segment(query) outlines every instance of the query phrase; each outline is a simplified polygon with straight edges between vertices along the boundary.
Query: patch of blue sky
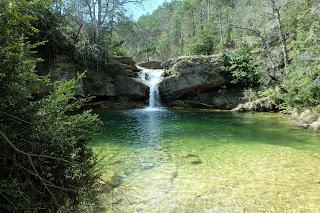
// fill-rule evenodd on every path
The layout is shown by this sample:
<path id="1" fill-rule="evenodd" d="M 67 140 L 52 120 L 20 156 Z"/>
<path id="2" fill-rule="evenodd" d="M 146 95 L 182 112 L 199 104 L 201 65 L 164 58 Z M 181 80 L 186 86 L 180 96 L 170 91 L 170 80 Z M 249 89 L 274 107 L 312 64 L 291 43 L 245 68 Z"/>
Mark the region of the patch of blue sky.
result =
<path id="1" fill-rule="evenodd" d="M 126 9 L 127 9 L 128 14 L 133 20 L 137 21 L 141 16 L 145 15 L 150 14 L 154 11 L 161 5 L 165 2 L 170 2 L 170 0 L 145 0 L 140 4 L 134 4 L 132 3 L 127 5 Z"/>

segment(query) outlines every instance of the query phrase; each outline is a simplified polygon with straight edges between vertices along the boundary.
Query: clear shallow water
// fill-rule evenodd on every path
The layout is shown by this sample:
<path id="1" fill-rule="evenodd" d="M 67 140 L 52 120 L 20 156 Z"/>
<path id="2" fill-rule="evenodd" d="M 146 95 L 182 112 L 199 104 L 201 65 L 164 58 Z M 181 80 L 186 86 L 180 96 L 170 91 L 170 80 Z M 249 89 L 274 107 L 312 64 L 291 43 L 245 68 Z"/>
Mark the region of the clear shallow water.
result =
<path id="1" fill-rule="evenodd" d="M 104 156 L 104 177 L 111 180 L 120 188 L 114 189 L 112 194 L 105 197 L 106 204 L 116 212 L 320 212 L 320 137 L 311 133 L 295 129 L 293 125 L 277 115 L 271 114 L 242 114 L 227 112 L 189 111 L 170 111 L 127 110 L 119 111 L 100 112 L 101 117 L 105 123 L 105 128 L 103 134 L 95 138 L 93 146 L 100 156 Z"/>

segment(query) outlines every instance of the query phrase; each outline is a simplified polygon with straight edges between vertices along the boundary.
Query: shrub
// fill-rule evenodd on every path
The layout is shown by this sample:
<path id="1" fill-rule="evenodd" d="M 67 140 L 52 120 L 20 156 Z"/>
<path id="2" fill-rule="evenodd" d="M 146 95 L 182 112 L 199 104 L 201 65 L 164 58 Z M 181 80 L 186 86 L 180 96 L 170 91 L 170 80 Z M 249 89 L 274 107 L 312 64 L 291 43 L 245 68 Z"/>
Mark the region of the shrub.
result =
<path id="1" fill-rule="evenodd" d="M 201 30 L 196 33 L 196 34 L 192 39 L 190 42 L 190 44 L 187 48 L 186 52 L 189 54 L 194 55 L 208 55 L 213 54 L 216 52 L 219 41 L 217 41 L 217 36 L 216 38 L 215 33 L 206 31 L 207 30 Z"/>
<path id="2" fill-rule="evenodd" d="M 47 78 L 38 76 L 35 69 L 39 61 L 33 57 L 35 45 L 30 44 L 27 35 L 37 32 L 30 23 L 31 18 L 29 13 L 33 6 L 33 2 L 21 0 L 22 1 L 0 1 L 0 41 L 1 45 L 0 52 L 0 168 L 0 212 L 72 212 L 92 205 L 96 200 L 101 185 L 98 180 L 100 175 L 97 169 L 95 155 L 88 146 L 91 137 L 99 130 L 100 122 L 97 116 L 88 111 L 82 111 L 81 108 L 86 99 L 75 99 L 74 90 L 79 79 L 51 84 Z M 35 96 L 38 91 L 50 88 L 50 94 L 40 99 Z"/>
<path id="3" fill-rule="evenodd" d="M 243 92 L 243 98 L 245 101 L 249 101 L 250 102 L 255 100 L 258 99 L 258 96 L 256 91 L 251 88 L 247 89 Z"/>
<path id="4" fill-rule="evenodd" d="M 242 46 L 241 48 L 233 52 L 228 53 L 224 54 L 223 58 L 224 60 L 224 65 L 223 70 L 227 73 L 231 74 L 232 78 L 232 83 L 241 85 L 247 87 L 256 87 L 259 85 L 260 75 L 258 67 L 259 67 L 258 63 L 254 60 L 252 56 L 251 50 L 252 49 L 247 46 Z"/>

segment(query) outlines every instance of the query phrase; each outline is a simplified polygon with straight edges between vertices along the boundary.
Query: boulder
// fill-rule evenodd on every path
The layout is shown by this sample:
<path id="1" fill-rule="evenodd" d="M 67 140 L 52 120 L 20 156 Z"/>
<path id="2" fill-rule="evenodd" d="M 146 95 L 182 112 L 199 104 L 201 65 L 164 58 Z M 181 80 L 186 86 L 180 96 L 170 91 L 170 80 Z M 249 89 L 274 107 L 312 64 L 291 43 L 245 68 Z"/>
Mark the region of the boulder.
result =
<path id="1" fill-rule="evenodd" d="M 163 69 L 162 64 L 162 62 L 160 61 L 149 61 L 147 62 L 139 63 L 138 66 L 141 67 L 149 69 Z"/>
<path id="2" fill-rule="evenodd" d="M 296 120 L 299 118 L 300 114 L 299 110 L 296 108 L 294 108 L 291 113 L 291 118 L 295 119 Z"/>
<path id="3" fill-rule="evenodd" d="M 191 96 L 194 94 L 198 94 L 202 92 L 218 88 L 226 83 L 226 80 L 222 72 L 221 67 L 223 62 L 219 57 L 211 56 L 193 56 L 191 57 L 180 57 L 167 61 L 162 64 L 164 67 L 165 71 L 163 75 L 166 78 L 159 84 L 161 98 L 165 102 L 169 102 L 174 100 L 178 100 L 186 96 Z"/>
<path id="4" fill-rule="evenodd" d="M 221 87 L 221 88 L 206 92 L 203 92 L 198 94 L 194 94 L 191 96 L 185 97 L 185 99 L 181 100 L 174 100 L 167 103 L 165 104 L 169 107 L 173 107 L 194 108 L 203 108 L 224 109 L 231 110 L 238 106 L 239 104 L 244 102 L 243 98 L 243 90 L 240 88 L 234 87 Z"/>
<path id="5" fill-rule="evenodd" d="M 63 55 L 57 55 L 55 58 L 54 64 L 50 70 L 52 70 L 50 73 L 50 80 L 54 82 L 55 81 L 67 81 L 72 79 L 77 78 L 78 74 L 80 71 L 84 71 L 84 69 L 77 65 L 78 64 L 73 63 L 70 57 Z M 81 96 L 85 94 L 81 85 L 80 86 L 76 88 L 75 93 L 76 95 L 80 95 Z M 42 71 L 42 74 L 49 74 L 47 73 L 43 73 Z"/>
<path id="6" fill-rule="evenodd" d="M 102 69 L 97 71 L 88 71 L 86 77 L 82 80 L 81 87 L 85 95 L 93 96 L 97 97 L 97 100 L 120 100 L 124 103 L 128 102 L 129 100 L 134 101 L 143 101 L 147 100 L 149 89 L 150 88 L 137 78 L 139 74 L 131 68 L 134 65 L 135 68 L 135 64 L 130 65 L 133 60 L 129 57 L 115 57 L 119 62 L 109 64 L 106 70 Z"/>
<path id="7" fill-rule="evenodd" d="M 124 75 L 116 75 L 115 78 L 115 86 L 116 92 L 119 97 L 128 97 L 129 99 L 133 99 L 142 100 L 147 98 L 148 96 L 149 91 L 149 87 L 143 83 L 143 82 L 136 78 L 129 77 Z"/>
<path id="8" fill-rule="evenodd" d="M 310 129 L 314 131 L 315 132 L 320 133 L 320 117 L 318 120 L 314 122 L 310 125 Z"/>
<path id="9" fill-rule="evenodd" d="M 244 104 L 240 104 L 232 111 L 239 112 L 245 112 L 250 111 L 263 112 L 278 111 L 278 105 L 269 97 L 264 97 L 251 102 L 248 102 Z"/>
<path id="10" fill-rule="evenodd" d="M 128 65 L 131 70 L 135 72 L 139 72 L 140 70 L 136 67 L 136 63 L 133 59 L 132 57 L 120 56 L 114 56 L 112 57 L 113 61 L 118 62 L 118 64 L 123 64 Z"/>
<path id="11" fill-rule="evenodd" d="M 298 118 L 298 122 L 301 124 L 310 124 L 316 121 L 317 121 L 318 117 L 311 111 L 313 110 L 307 109 L 303 111 Z"/>
<path id="12" fill-rule="evenodd" d="M 97 71 L 93 72 L 88 72 L 86 76 L 82 81 L 81 87 L 82 87 L 85 94 L 90 96 L 103 97 L 114 97 L 117 95 L 117 91 L 115 90 L 114 79 L 110 74 L 104 71 Z"/>
<path id="13" fill-rule="evenodd" d="M 115 64 L 109 64 L 108 69 L 109 73 L 113 75 L 124 75 L 132 77 L 138 77 L 138 72 L 132 69 L 132 67 L 126 64 L 123 64 L 117 63 Z"/>
<path id="14" fill-rule="evenodd" d="M 313 130 L 311 131 L 315 132 L 320 132 L 320 117 L 311 109 L 306 109 L 300 113 L 300 110 L 296 108 L 294 108 L 291 113 L 291 118 L 295 120 L 297 122 L 297 126 L 301 128 Z"/>

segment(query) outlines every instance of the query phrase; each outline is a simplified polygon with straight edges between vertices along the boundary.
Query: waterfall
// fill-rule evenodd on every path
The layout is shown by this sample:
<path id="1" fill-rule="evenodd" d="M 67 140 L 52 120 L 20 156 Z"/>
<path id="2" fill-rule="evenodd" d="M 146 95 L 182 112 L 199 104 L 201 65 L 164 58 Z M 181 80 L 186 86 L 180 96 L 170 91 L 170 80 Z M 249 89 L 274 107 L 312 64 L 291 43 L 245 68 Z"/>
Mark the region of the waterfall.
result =
<path id="1" fill-rule="evenodd" d="M 150 87 L 149 102 L 149 107 L 147 108 L 153 109 L 161 107 L 160 95 L 159 94 L 159 83 L 163 80 L 162 76 L 163 70 L 159 69 L 148 69 L 140 67 L 139 68 L 143 70 L 139 73 L 139 75 L 140 79 L 144 82 Z"/>

